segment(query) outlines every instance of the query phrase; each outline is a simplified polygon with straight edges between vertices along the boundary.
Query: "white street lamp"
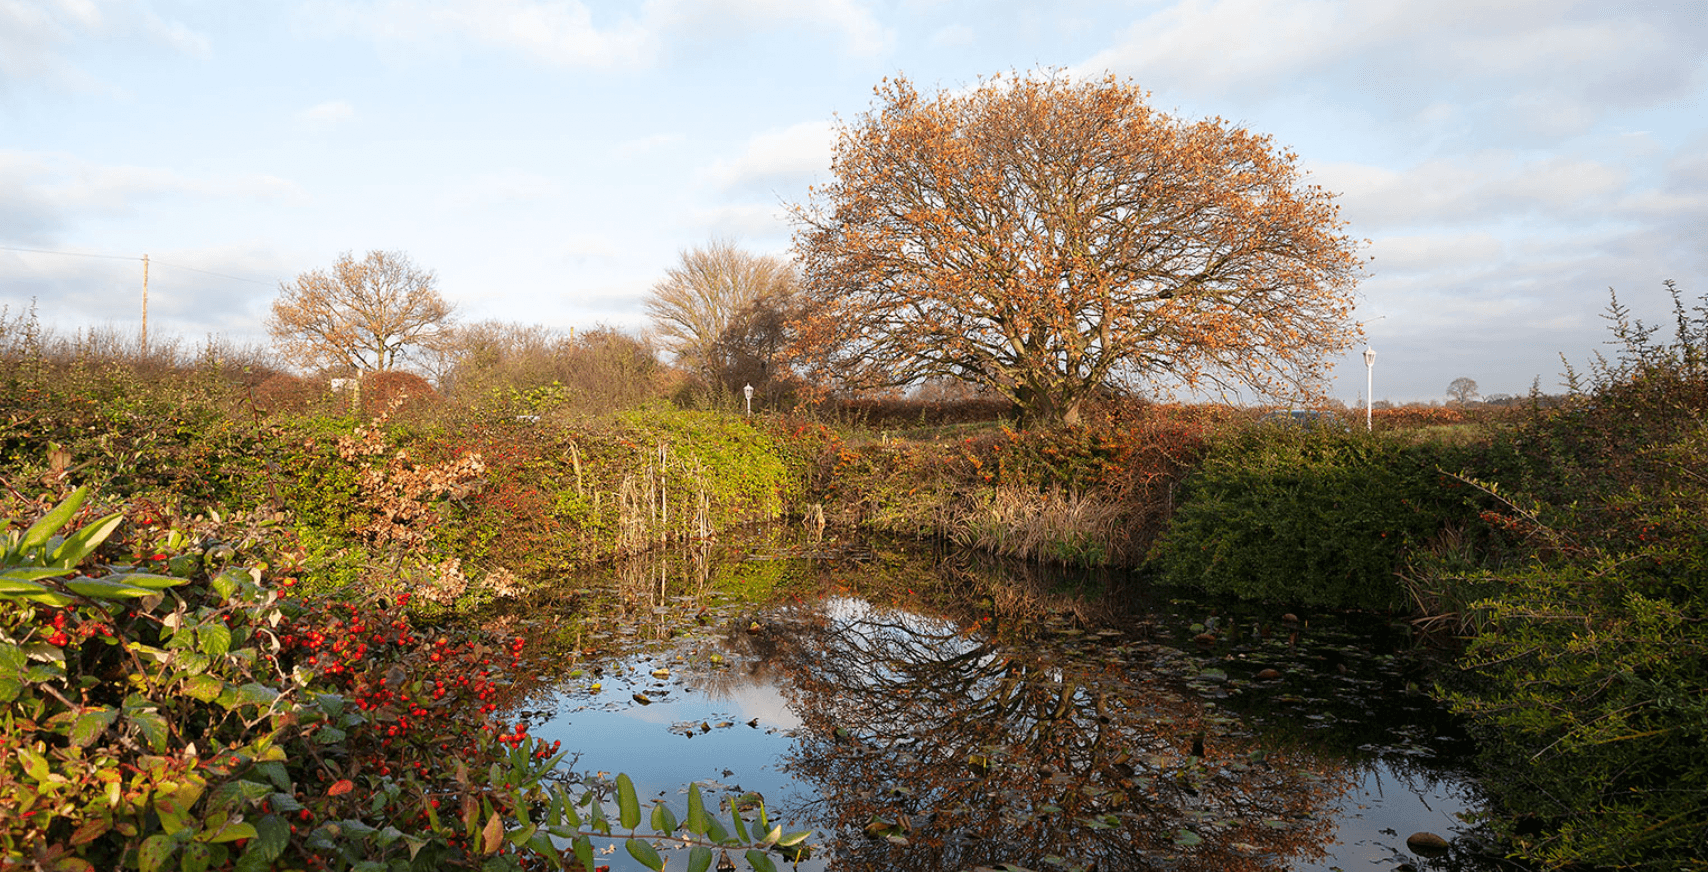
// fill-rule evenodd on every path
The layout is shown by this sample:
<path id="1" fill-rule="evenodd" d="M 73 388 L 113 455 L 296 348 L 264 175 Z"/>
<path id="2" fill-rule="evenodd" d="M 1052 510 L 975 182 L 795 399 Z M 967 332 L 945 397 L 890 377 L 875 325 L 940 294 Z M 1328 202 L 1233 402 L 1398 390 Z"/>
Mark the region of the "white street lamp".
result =
<path id="1" fill-rule="evenodd" d="M 1367 368 L 1366 417 L 1367 431 L 1372 430 L 1373 374 L 1373 370 L 1376 354 L 1368 345 L 1363 352 L 1363 359 Z"/>
<path id="2" fill-rule="evenodd" d="M 746 402 L 746 414 L 751 417 L 751 412 L 752 400 L 755 390 L 751 384 L 744 385 L 743 391 Z"/>

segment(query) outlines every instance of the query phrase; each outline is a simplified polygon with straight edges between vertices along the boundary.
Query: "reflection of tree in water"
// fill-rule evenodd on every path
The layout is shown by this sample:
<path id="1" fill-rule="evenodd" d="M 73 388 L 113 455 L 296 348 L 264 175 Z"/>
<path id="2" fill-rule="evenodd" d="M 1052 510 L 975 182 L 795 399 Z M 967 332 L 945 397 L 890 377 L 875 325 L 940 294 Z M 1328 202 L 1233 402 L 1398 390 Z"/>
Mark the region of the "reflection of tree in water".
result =
<path id="1" fill-rule="evenodd" d="M 793 706 L 805 723 L 787 765 L 794 776 L 814 782 L 820 796 L 784 812 L 838 836 L 831 869 L 956 870 L 1005 862 L 1037 866 L 1050 854 L 1102 870 L 1162 868 L 1219 870 L 1284 868 L 1295 855 L 1319 856 L 1329 824 L 1316 816 L 1344 789 L 1303 757 L 1263 756 L 1233 722 L 1175 689 L 1149 665 L 1169 656 L 1165 648 L 1097 644 L 1078 656 L 1047 644 L 1007 653 L 962 634 L 946 623 L 901 612 L 878 611 L 854 599 L 833 599 L 777 612 L 762 632 L 749 638 L 754 653 L 787 675 Z"/>

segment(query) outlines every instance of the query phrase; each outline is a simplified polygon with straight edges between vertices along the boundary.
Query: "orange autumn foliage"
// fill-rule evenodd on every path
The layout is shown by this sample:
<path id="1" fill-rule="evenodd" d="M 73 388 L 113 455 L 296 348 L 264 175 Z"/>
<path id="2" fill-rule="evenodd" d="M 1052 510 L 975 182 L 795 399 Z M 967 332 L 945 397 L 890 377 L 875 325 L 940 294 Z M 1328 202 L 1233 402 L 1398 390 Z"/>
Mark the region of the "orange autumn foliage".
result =
<path id="1" fill-rule="evenodd" d="M 1087 400 L 1115 389 L 1231 389 L 1271 398 L 1311 397 L 1321 385 L 1325 356 L 1346 349 L 1358 336 L 1351 293 L 1361 265 L 1329 192 L 1304 182 L 1293 154 L 1220 119 L 1186 122 L 1150 109 L 1138 87 L 1113 77 L 1083 83 L 1052 73 L 990 79 L 971 89 L 921 96 L 906 79 L 885 80 L 874 109 L 841 127 L 832 166 L 835 179 L 794 210 L 805 297 L 794 350 L 817 382 L 854 393 L 907 385 L 929 377 L 954 377 L 1013 400 L 1035 419 L 1075 422 Z"/>

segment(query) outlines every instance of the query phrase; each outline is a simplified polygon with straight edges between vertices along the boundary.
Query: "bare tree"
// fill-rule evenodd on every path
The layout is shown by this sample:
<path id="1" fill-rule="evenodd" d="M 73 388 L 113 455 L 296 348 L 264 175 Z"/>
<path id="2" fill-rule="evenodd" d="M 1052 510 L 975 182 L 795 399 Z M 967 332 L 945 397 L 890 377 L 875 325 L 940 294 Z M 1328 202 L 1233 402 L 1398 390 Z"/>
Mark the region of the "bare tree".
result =
<path id="1" fill-rule="evenodd" d="M 1465 405 L 1479 397 L 1477 381 L 1467 377 L 1460 377 L 1453 380 L 1447 388 L 1447 396 L 1450 402 L 1456 405 Z"/>
<path id="2" fill-rule="evenodd" d="M 384 371 L 396 367 L 409 347 L 426 344 L 438 336 L 448 325 L 454 309 L 437 291 L 434 272 L 417 269 L 403 252 L 371 251 L 358 262 L 349 251 L 341 255 L 330 271 L 314 270 L 300 274 L 294 282 L 281 285 L 279 298 L 274 301 L 267 327 L 284 357 L 306 367 L 346 367 L 361 372 Z"/>
<path id="3" fill-rule="evenodd" d="M 714 240 L 708 244 L 681 252 L 679 264 L 668 271 L 665 278 L 655 285 L 645 304 L 662 345 L 676 355 L 678 363 L 715 380 L 720 370 L 717 347 L 735 321 L 753 310 L 754 302 L 766 299 L 784 300 L 792 296 L 796 282 L 792 265 L 784 258 L 750 253 L 728 240 Z"/>

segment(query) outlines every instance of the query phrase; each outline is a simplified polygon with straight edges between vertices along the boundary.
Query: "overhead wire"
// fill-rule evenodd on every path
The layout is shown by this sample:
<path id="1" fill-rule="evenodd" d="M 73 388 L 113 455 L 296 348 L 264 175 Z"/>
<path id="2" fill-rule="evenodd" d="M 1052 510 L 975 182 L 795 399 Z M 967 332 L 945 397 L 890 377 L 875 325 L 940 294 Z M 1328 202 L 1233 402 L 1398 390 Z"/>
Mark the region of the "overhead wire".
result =
<path id="1" fill-rule="evenodd" d="M 10 251 L 64 256 L 137 261 L 141 263 L 146 259 L 142 256 L 131 256 L 78 252 L 59 251 L 9 246 L 0 246 L 0 251 Z M 231 280 L 271 287 L 273 283 L 254 279 L 230 275 L 160 260 L 151 256 L 146 258 L 148 264 L 152 266 L 162 266 L 194 272 Z"/>

